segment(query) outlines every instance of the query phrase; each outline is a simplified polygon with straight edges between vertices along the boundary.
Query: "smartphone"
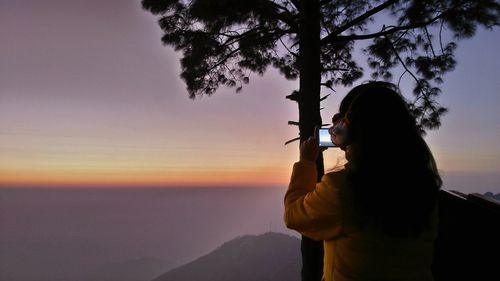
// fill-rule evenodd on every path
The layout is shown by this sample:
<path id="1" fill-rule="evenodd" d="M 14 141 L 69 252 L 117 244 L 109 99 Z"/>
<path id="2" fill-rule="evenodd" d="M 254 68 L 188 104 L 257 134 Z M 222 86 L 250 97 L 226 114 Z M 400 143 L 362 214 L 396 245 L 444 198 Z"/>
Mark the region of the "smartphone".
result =
<path id="1" fill-rule="evenodd" d="M 332 143 L 330 134 L 328 130 L 328 128 L 320 128 L 318 132 L 319 140 L 319 146 L 322 147 L 334 147 L 337 146 L 333 143 Z"/>

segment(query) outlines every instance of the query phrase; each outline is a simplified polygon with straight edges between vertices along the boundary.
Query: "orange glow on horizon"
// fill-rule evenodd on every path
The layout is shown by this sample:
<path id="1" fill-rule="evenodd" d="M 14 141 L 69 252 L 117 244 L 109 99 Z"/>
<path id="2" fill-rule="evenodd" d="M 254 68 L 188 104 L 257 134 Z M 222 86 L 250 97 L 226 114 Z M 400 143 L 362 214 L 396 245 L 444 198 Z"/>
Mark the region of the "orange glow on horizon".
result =
<path id="1" fill-rule="evenodd" d="M 145 134 L 139 136 L 117 135 L 107 138 L 102 138 L 87 136 L 57 136 L 33 135 L 29 137 L 22 135 L 5 135 L 0 143 L 0 187 L 186 187 L 247 187 L 286 186 L 290 176 L 291 165 L 296 157 L 297 148 L 279 147 L 282 140 L 279 134 L 262 136 L 259 143 L 250 137 L 239 141 L 229 137 L 237 133 L 233 131 L 220 133 L 216 137 L 209 134 L 205 136 L 179 136 L 171 137 L 161 130 L 160 136 Z M 199 143 L 193 142 L 192 138 L 204 140 Z M 233 141 L 221 142 L 224 137 Z M 194 133 L 203 133 L 195 130 Z"/>
<path id="2" fill-rule="evenodd" d="M 203 171 L 162 173 L 154 172 L 108 172 L 82 172 L 62 173 L 54 171 L 9 171 L 11 172 L 2 171 L 0 178 L 0 187 L 113 187 L 267 187 L 286 186 L 289 175 L 289 170 L 272 169 L 268 171 L 255 169 L 247 171 Z"/>

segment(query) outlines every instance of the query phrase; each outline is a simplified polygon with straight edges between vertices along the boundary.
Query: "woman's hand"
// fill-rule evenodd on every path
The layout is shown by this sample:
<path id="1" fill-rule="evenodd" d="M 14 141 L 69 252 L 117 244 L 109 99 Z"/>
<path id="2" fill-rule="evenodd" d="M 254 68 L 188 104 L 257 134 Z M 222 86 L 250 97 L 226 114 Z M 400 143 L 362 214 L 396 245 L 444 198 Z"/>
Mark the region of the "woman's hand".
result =
<path id="1" fill-rule="evenodd" d="M 311 161 L 315 162 L 320 152 L 321 152 L 327 149 L 325 148 L 320 148 L 319 145 L 318 131 L 319 127 L 315 127 L 314 131 L 314 135 L 310 137 L 301 144 L 300 149 L 300 160 L 304 160 Z"/>

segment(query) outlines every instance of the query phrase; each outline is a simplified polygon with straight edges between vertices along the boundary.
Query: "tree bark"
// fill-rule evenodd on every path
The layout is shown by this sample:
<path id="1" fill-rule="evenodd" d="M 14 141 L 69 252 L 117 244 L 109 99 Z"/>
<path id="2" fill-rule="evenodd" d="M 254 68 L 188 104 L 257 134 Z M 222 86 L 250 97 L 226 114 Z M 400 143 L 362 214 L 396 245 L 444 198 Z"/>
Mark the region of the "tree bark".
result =
<path id="1" fill-rule="evenodd" d="M 298 60 L 300 76 L 299 93 L 299 130 L 301 142 L 313 135 L 315 126 L 321 126 L 320 101 L 321 66 L 320 59 L 320 21 L 319 0 L 300 1 L 299 36 L 300 47 Z M 302 259 L 302 269 L 301 273 L 302 281 L 320 281 L 323 273 L 323 241 L 315 241 L 302 235 L 301 247 Z M 317 160 L 318 181 L 320 181 L 324 173 L 323 158 L 321 153 Z"/>

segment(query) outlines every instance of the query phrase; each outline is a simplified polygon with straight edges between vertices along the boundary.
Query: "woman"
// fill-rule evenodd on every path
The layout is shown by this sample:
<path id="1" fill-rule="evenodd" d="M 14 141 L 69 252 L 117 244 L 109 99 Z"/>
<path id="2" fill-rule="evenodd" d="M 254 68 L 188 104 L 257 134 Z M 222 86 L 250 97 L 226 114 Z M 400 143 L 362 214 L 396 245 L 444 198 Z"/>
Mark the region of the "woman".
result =
<path id="1" fill-rule="evenodd" d="M 437 194 L 442 182 L 438 174 L 434 160 L 404 100 L 396 91 L 392 83 L 372 82 L 353 88 L 341 103 L 338 114 L 332 119 L 333 125 L 330 131 L 332 141 L 345 152 L 348 162 L 342 170 L 328 173 L 317 184 L 315 161 L 320 151 L 317 138 L 313 137 L 302 143 L 299 162 L 295 163 L 288 190 L 285 196 L 285 222 L 288 227 L 316 240 L 324 240 L 324 267 L 323 280 L 432 280 L 431 267 L 434 241 L 437 234 L 437 217 L 436 206 Z"/>

